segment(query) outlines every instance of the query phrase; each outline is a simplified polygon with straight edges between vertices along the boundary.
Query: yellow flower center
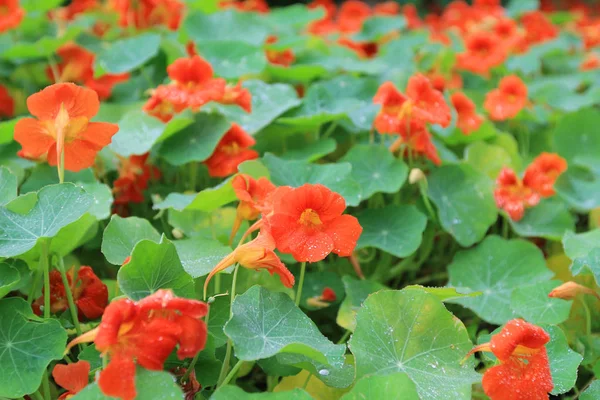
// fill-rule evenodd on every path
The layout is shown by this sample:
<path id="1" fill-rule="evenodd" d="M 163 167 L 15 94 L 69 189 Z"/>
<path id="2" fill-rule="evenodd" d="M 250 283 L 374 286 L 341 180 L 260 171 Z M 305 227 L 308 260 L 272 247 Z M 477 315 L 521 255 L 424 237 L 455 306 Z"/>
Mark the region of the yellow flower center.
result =
<path id="1" fill-rule="evenodd" d="M 312 209 L 308 208 L 303 211 L 300 217 L 299 222 L 301 224 L 308 227 L 316 227 L 323 224 L 317 212 Z"/>

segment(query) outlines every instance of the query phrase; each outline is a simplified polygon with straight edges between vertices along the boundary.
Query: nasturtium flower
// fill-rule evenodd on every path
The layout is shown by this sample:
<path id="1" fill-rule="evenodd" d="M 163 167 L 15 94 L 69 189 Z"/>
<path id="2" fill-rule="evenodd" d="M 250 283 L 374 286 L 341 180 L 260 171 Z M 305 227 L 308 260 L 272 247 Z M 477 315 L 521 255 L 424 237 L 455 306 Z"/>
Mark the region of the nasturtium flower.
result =
<path id="1" fill-rule="evenodd" d="M 557 38 L 559 32 L 557 27 L 552 24 L 552 23 L 545 14 L 539 11 L 531 11 L 523 14 L 520 21 L 525 31 L 525 35 L 520 45 L 522 51 L 526 51 L 530 45 L 542 43 Z"/>
<path id="2" fill-rule="evenodd" d="M 141 203 L 144 201 L 144 190 L 147 189 L 150 179 L 156 179 L 160 178 L 161 174 L 158 168 L 147 163 L 149 153 L 142 155 L 133 155 L 128 158 L 121 158 L 118 170 L 118 177 L 113 184 L 113 192 L 115 197 L 114 204 Z"/>
<path id="3" fill-rule="evenodd" d="M 479 351 L 486 351 L 491 352 L 498 358 L 499 364 L 488 369 L 484 374 L 482 382 L 485 393 L 493 400 L 539 400 L 548 399 L 554 385 L 552 379 L 546 345 L 550 340 L 550 336 L 542 328 L 519 319 L 515 319 L 508 322 L 498 334 L 492 336 L 490 342 L 476 346 L 469 354 Z"/>
<path id="4" fill-rule="evenodd" d="M 457 126 L 463 134 L 468 135 L 477 130 L 483 122 L 483 117 L 477 114 L 475 105 L 472 100 L 467 97 L 463 92 L 455 92 L 451 97 L 451 101 L 457 113 L 458 118 L 457 122 Z"/>
<path id="5" fill-rule="evenodd" d="M 112 7 L 119 15 L 119 25 L 123 27 L 134 27 L 140 29 L 145 29 L 156 26 L 164 26 L 171 30 L 177 30 L 182 20 L 185 7 L 184 3 L 179 0 L 111 0 L 109 3 Z"/>
<path id="6" fill-rule="evenodd" d="M 6 87 L 0 84 L 0 118 L 5 117 L 10 118 L 14 116 L 15 108 L 15 104 L 14 100 L 9 92 Z"/>
<path id="7" fill-rule="evenodd" d="M 278 250 L 284 253 L 291 254 L 298 262 L 316 262 L 322 260 L 332 252 L 343 257 L 351 256 L 362 230 L 357 218 L 349 215 L 342 215 L 346 207 L 345 199 L 337 193 L 320 184 L 306 184 L 295 189 L 285 186 L 277 188 L 273 193 L 274 202 L 272 212 L 267 216 L 268 229 L 273 237 Z"/>
<path id="8" fill-rule="evenodd" d="M 108 303 L 108 291 L 107 287 L 95 274 L 91 267 L 87 266 L 81 266 L 77 271 L 77 277 L 74 279 L 75 267 L 71 268 L 67 273 L 70 289 L 73 295 L 73 299 L 78 311 L 79 319 L 95 319 L 101 317 Z M 69 307 L 66 290 L 61 275 L 57 270 L 50 271 L 50 301 L 51 313 L 55 314 L 67 310 Z M 36 314 L 41 315 L 41 308 L 44 304 L 44 294 L 31 305 Z M 47 288 L 42 288 L 43 294 Z"/>
<path id="9" fill-rule="evenodd" d="M 549 197 L 555 194 L 554 185 L 557 179 L 567 168 L 567 161 L 557 154 L 544 152 L 535 158 L 525 171 L 523 179 L 524 184 L 538 193 L 542 197 Z"/>
<path id="10" fill-rule="evenodd" d="M 400 127 L 399 137 L 389 148 L 393 153 L 402 148 L 404 148 L 403 156 L 423 156 L 431 161 L 436 165 L 441 165 L 441 161 L 437 149 L 433 143 L 431 134 L 423 124 L 422 124 L 411 121 L 405 126 Z"/>
<path id="11" fill-rule="evenodd" d="M 594 290 L 590 288 L 584 286 L 572 281 L 568 281 L 560 285 L 552 290 L 548 295 L 548 297 L 553 298 L 559 298 L 565 300 L 571 300 L 575 299 L 578 295 L 583 294 L 589 294 L 594 296 L 600 300 L 600 295 Z"/>
<path id="12" fill-rule="evenodd" d="M 523 37 L 522 33 L 518 26 L 516 21 L 507 17 L 503 17 L 496 20 L 494 24 L 493 29 L 494 33 L 501 39 L 502 45 L 506 48 L 509 53 L 512 52 L 522 39 Z"/>
<path id="13" fill-rule="evenodd" d="M 65 365 L 66 364 L 56 364 L 52 371 L 52 376 L 57 385 L 67 390 L 63 393 L 58 398 L 58 400 L 64 400 L 69 399 L 74 396 L 86 387 L 89 382 L 89 375 L 91 368 L 91 364 L 87 361 L 82 360 L 77 362 Z"/>
<path id="14" fill-rule="evenodd" d="M 347 0 L 340 6 L 337 17 L 337 27 L 341 33 L 355 33 L 360 31 L 364 22 L 371 14 L 371 9 L 367 4 L 359 0 Z"/>
<path id="15" fill-rule="evenodd" d="M 526 106 L 527 102 L 528 90 L 526 85 L 517 75 L 511 75 L 503 78 L 500 82 L 498 88 L 487 93 L 484 104 L 484 108 L 489 114 L 491 119 L 497 121 L 501 121 L 513 118 Z"/>
<path id="16" fill-rule="evenodd" d="M 239 164 L 245 161 L 258 158 L 258 153 L 250 148 L 256 143 L 255 139 L 239 126 L 233 122 L 231 127 L 220 141 L 211 156 L 204 162 L 208 169 L 209 175 L 213 177 L 225 177 L 237 172 L 237 168 Z"/>
<path id="17" fill-rule="evenodd" d="M 73 20 L 76 16 L 91 10 L 99 6 L 98 0 L 72 0 L 68 5 L 56 9 L 51 11 L 50 14 L 51 18 L 56 19 L 67 21 Z"/>
<path id="18" fill-rule="evenodd" d="M 285 67 L 289 67 L 295 60 L 295 55 L 291 49 L 282 49 L 284 50 L 266 48 L 265 53 L 266 57 L 270 64 L 279 65 Z M 267 38 L 266 43 L 268 45 L 277 43 L 278 39 L 277 36 L 272 35 Z"/>
<path id="19" fill-rule="evenodd" d="M 324 308 L 330 306 L 330 303 L 335 302 L 337 298 L 335 291 L 329 287 L 325 287 L 320 295 L 315 296 L 307 299 L 307 304 L 313 307 L 320 308 Z"/>
<path id="20" fill-rule="evenodd" d="M 498 66 L 504 62 L 507 57 L 507 53 L 506 48 L 502 45 L 502 41 L 495 33 L 486 31 L 476 31 L 468 35 L 465 40 L 465 52 L 459 54 L 457 58 L 457 68 L 465 70 L 477 74 L 487 76 L 491 68 Z"/>
<path id="21" fill-rule="evenodd" d="M 245 111 L 249 113 L 252 111 L 252 97 L 250 91 L 247 89 L 242 87 L 241 83 L 234 85 L 226 85 L 225 90 L 223 97 L 217 101 L 220 103 L 227 105 L 237 105 Z"/>
<path id="22" fill-rule="evenodd" d="M 525 185 L 512 169 L 508 168 L 503 168 L 500 173 L 496 181 L 496 188 L 494 192 L 494 196 L 497 206 L 507 212 L 511 219 L 518 222 L 524 215 L 525 209 L 537 205 L 541 198 L 539 194 L 531 188 Z"/>
<path id="23" fill-rule="evenodd" d="M 582 71 L 587 71 L 594 70 L 600 68 L 600 58 L 597 54 L 593 53 L 589 53 L 580 64 L 579 69 Z"/>
<path id="24" fill-rule="evenodd" d="M 232 8 L 238 11 L 247 12 L 251 12 L 268 13 L 270 9 L 266 0 L 223 0 L 218 3 L 219 4 L 219 8 L 224 9 Z"/>
<path id="25" fill-rule="evenodd" d="M 17 27 L 21 22 L 25 14 L 24 10 L 19 4 L 19 0 L 0 0 L 0 33 L 2 33 Z"/>
<path id="26" fill-rule="evenodd" d="M 375 15 L 392 16 L 400 14 L 401 9 L 400 5 L 394 1 L 386 1 L 379 3 L 375 4 L 373 8 L 373 14 Z"/>
<path id="27" fill-rule="evenodd" d="M 268 231 L 262 231 L 256 238 L 249 242 L 235 248 L 235 250 L 220 261 L 208 276 L 204 284 L 204 290 L 206 291 L 210 281 L 214 275 L 237 263 L 244 268 L 257 270 L 262 269 L 266 269 L 271 275 L 276 274 L 279 276 L 281 282 L 284 286 L 289 288 L 293 287 L 295 280 L 293 275 L 281 261 L 278 256 L 274 253 L 275 245 L 274 241 Z"/>
<path id="28" fill-rule="evenodd" d="M 14 139 L 22 145 L 24 155 L 35 159 L 46 156 L 49 164 L 53 166 L 59 165 L 59 171 L 64 160 L 64 169 L 75 171 L 90 167 L 94 164 L 96 155 L 100 150 L 111 142 L 112 137 L 119 129 L 116 124 L 89 121 L 97 114 L 100 106 L 97 93 L 92 90 L 69 83 L 59 83 L 47 87 L 41 91 L 30 96 L 27 100 L 27 105 L 30 112 L 35 118 L 24 118 L 18 121 L 15 127 Z"/>
<path id="29" fill-rule="evenodd" d="M 205 316 L 208 310 L 207 304 L 200 301 L 175 297 L 170 290 L 161 289 L 153 294 L 137 302 L 126 299 L 119 299 L 108 305 L 98 327 L 78 337 L 69 344 L 68 349 L 80 343 L 93 341 L 103 357 L 109 357 L 108 365 L 99 373 L 98 385 L 103 394 L 126 400 L 133 400 L 136 396 L 135 378 L 136 364 L 150 370 L 163 370 L 165 362 L 173 350 L 178 346 L 177 355 L 180 360 L 193 357 L 204 348 L 207 337 L 207 328 L 205 322 L 200 319 Z"/>
<path id="30" fill-rule="evenodd" d="M 275 186 L 267 178 L 263 177 L 257 179 L 245 174 L 238 174 L 233 179 L 231 183 L 239 202 L 236 213 L 236 217 L 230 239 L 234 237 L 243 221 L 245 220 L 249 221 L 257 219 L 266 208 L 267 196 L 275 190 Z"/>

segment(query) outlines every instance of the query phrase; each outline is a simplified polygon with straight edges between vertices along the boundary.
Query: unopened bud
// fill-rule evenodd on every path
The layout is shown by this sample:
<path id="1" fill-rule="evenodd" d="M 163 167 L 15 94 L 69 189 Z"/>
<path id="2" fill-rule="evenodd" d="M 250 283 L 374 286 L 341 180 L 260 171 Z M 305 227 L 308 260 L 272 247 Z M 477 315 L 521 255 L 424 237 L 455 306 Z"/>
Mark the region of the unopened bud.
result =
<path id="1" fill-rule="evenodd" d="M 574 299 L 577 295 L 582 294 L 590 294 L 598 297 L 598 294 L 594 290 L 571 281 L 569 281 L 559 286 L 554 289 L 549 293 L 548 297 L 553 298 L 558 298 L 566 300 L 570 300 Z"/>
<path id="2" fill-rule="evenodd" d="M 180 229 L 176 228 L 175 227 L 172 231 L 172 234 L 175 239 L 181 239 L 184 235 L 184 234 Z"/>
<path id="3" fill-rule="evenodd" d="M 409 182 L 410 184 L 414 184 L 425 179 L 425 175 L 421 169 L 417 168 L 413 168 L 410 172 L 409 177 Z"/>

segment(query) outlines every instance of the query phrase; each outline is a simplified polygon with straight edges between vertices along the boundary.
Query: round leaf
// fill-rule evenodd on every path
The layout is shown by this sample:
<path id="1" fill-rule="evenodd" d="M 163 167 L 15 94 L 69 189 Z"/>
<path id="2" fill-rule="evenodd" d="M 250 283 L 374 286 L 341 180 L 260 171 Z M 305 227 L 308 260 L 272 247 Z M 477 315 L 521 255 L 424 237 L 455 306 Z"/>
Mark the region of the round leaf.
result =
<path id="1" fill-rule="evenodd" d="M 6 204 L 12 200 L 17 197 L 17 185 L 18 187 L 17 177 L 11 173 L 9 169 L 5 167 L 0 167 L 0 206 Z"/>
<path id="2" fill-rule="evenodd" d="M 109 147 L 118 154 L 124 157 L 128 157 L 132 155 L 143 155 L 149 151 L 157 140 L 162 135 L 166 125 L 156 118 L 151 116 L 140 110 L 133 110 L 124 115 L 119 122 L 119 130 L 113 138 Z"/>
<path id="3" fill-rule="evenodd" d="M 211 400 L 229 400 L 233 399 L 240 400 L 312 400 L 313 398 L 307 393 L 303 389 L 297 388 L 290 391 L 284 391 L 276 393 L 247 393 L 237 386 L 228 385 L 220 388 L 211 396 Z"/>
<path id="4" fill-rule="evenodd" d="M 145 33 L 140 35 L 115 41 L 99 53 L 96 59 L 96 72 L 100 71 L 106 73 L 118 74 L 131 71 L 140 66 L 153 57 L 158 53 L 161 39 L 160 35 L 151 33 Z"/>
<path id="5" fill-rule="evenodd" d="M 550 336 L 551 340 L 546 346 L 550 362 L 550 366 L 554 387 L 551 394 L 556 395 L 568 392 L 574 386 L 577 379 L 577 371 L 580 364 L 583 359 L 581 355 L 572 350 L 569 346 L 565 335 L 561 329 L 557 326 L 542 326 Z"/>
<path id="6" fill-rule="evenodd" d="M 562 201 L 556 198 L 550 198 L 544 200 L 534 207 L 528 209 L 522 219 L 518 221 L 514 221 L 509 218 L 510 223 L 515 232 L 520 236 L 527 237 L 542 237 L 551 240 L 560 240 L 566 232 L 574 230 L 575 226 L 574 220 L 566 206 Z"/>
<path id="7" fill-rule="evenodd" d="M 519 315 L 529 322 L 536 324 L 560 324 L 568 319 L 572 302 L 561 299 L 547 297 L 551 290 L 563 283 L 560 281 L 547 281 L 525 286 L 518 287 L 512 293 L 510 303 L 511 307 L 517 315 Z"/>
<path id="8" fill-rule="evenodd" d="M 401 395 L 402 400 L 420 400 L 415 385 L 406 373 L 396 373 L 391 375 L 381 376 L 374 375 L 364 377 L 357 382 L 350 392 L 342 396 L 341 400 L 354 400 L 377 399 L 392 399 Z"/>
<path id="9" fill-rule="evenodd" d="M 596 400 L 600 398 L 600 380 L 595 380 L 585 391 L 581 393 L 580 400 Z"/>
<path id="10" fill-rule="evenodd" d="M 226 256 L 232 252 L 231 248 L 222 244 L 215 239 L 210 239 L 199 237 L 194 237 L 190 239 L 175 241 L 174 244 L 184 269 L 193 278 L 197 278 L 209 274 L 216 265 Z"/>
<path id="11" fill-rule="evenodd" d="M 236 78 L 250 74 L 259 74 L 265 69 L 267 62 L 264 52 L 261 47 L 255 46 L 239 41 L 223 41 L 212 41 L 204 43 L 200 46 L 199 51 L 204 58 L 212 65 L 216 75 L 229 79 Z"/>
<path id="12" fill-rule="evenodd" d="M 130 256 L 136 244 L 142 240 L 150 240 L 156 242 L 160 241 L 160 235 L 148 220 L 140 218 L 134 217 L 123 218 L 117 215 L 113 215 L 104 232 L 103 237 L 101 251 L 109 262 L 115 265 L 122 265 L 126 258 Z"/>
<path id="13" fill-rule="evenodd" d="M 346 275 L 341 278 L 344 285 L 346 295 L 339 309 L 336 321 L 338 325 L 350 331 L 354 331 L 356 324 L 356 315 L 365 300 L 370 294 L 386 288 L 385 286 L 375 281 L 365 280 L 358 280 Z"/>

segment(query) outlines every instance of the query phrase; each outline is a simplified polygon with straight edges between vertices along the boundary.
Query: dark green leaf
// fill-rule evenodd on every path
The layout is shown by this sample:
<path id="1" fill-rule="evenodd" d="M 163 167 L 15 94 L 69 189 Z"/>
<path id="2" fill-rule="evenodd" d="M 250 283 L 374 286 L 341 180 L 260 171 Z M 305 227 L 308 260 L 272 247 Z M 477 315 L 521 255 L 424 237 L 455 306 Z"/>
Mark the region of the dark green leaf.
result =
<path id="1" fill-rule="evenodd" d="M 574 275 L 578 275 L 584 272 L 592 272 L 597 282 L 600 282 L 600 229 L 596 229 L 588 232 L 577 234 L 568 231 L 564 236 L 562 241 L 565 253 L 572 261 L 571 270 Z"/>
<path id="2" fill-rule="evenodd" d="M 546 345 L 554 387 L 551 394 L 556 395 L 568 392 L 575 384 L 578 374 L 578 368 L 584 357 L 577 353 L 570 348 L 565 335 L 559 326 L 542 326 L 550 336 L 550 342 Z M 580 396 L 582 400 L 584 399 L 584 396 Z"/>
<path id="3" fill-rule="evenodd" d="M 358 280 L 346 275 L 342 277 L 346 295 L 340 307 L 336 320 L 337 324 L 346 329 L 352 331 L 354 331 L 356 324 L 356 314 L 365 300 L 370 294 L 386 288 L 385 286 L 375 281 L 363 280 Z"/>
<path id="4" fill-rule="evenodd" d="M 540 204 L 534 207 L 527 209 L 523 218 L 518 221 L 514 221 L 510 218 L 508 218 L 512 227 L 517 234 L 523 237 L 542 237 L 551 240 L 560 240 L 567 231 L 574 230 L 575 224 L 572 216 L 564 203 L 560 200 L 556 198 L 544 199 Z"/>

